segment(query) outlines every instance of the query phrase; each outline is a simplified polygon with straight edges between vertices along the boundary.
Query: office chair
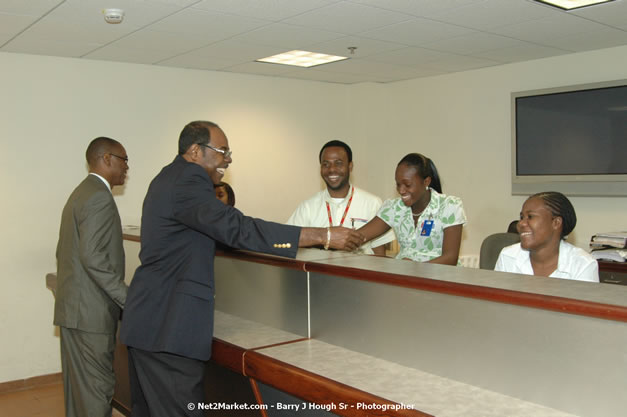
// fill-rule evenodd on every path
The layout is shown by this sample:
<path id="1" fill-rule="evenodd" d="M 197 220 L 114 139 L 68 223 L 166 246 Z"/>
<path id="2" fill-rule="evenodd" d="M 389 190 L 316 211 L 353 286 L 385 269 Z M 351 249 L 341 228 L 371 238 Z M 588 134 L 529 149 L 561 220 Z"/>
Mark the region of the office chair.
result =
<path id="1" fill-rule="evenodd" d="M 482 243 L 480 250 L 479 268 L 482 269 L 493 270 L 494 268 L 501 250 L 505 247 L 519 242 L 521 237 L 516 233 L 498 233 L 487 236 Z"/>

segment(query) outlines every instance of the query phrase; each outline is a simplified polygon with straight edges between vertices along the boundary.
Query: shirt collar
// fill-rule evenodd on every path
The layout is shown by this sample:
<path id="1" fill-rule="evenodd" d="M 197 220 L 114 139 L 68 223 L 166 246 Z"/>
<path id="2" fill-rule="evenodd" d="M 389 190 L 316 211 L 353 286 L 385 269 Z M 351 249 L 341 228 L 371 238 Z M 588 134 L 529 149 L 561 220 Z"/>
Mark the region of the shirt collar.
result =
<path id="1" fill-rule="evenodd" d="M 333 204 L 337 204 L 333 197 L 331 197 L 329 193 L 328 188 L 325 188 L 324 193 L 324 197 L 325 201 Z M 343 204 L 345 203 L 349 200 L 351 196 L 351 190 L 355 189 L 353 188 L 352 184 L 349 183 L 349 190 L 347 194 L 342 200 L 339 204 Z"/>
<path id="2" fill-rule="evenodd" d="M 107 187 L 110 192 L 111 192 L 111 187 L 109 183 L 106 179 L 99 175 L 95 173 L 91 172 L 89 174 L 94 176 L 100 179 Z"/>
<path id="3" fill-rule="evenodd" d="M 558 264 L 556 270 L 556 271 L 564 273 L 568 273 L 569 269 L 568 269 L 566 252 L 567 250 L 565 241 L 562 239 L 560 239 L 559 251 L 558 258 Z"/>

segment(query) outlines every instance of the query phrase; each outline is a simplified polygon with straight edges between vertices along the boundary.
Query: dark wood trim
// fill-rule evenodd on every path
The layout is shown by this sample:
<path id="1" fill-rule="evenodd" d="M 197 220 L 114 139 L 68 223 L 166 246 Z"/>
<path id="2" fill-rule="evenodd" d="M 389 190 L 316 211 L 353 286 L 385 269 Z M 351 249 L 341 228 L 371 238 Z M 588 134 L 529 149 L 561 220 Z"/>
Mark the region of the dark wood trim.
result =
<path id="1" fill-rule="evenodd" d="M 310 338 L 304 337 L 303 338 L 286 341 L 264 346 L 256 347 L 250 349 L 248 349 L 252 351 L 255 350 L 265 349 L 278 346 L 294 343 L 310 340 Z"/>
<path id="2" fill-rule="evenodd" d="M 58 372 L 60 373 L 49 374 L 38 376 L 17 380 L 8 381 L 0 383 L 0 394 L 14 391 L 18 391 L 47 385 L 56 384 L 62 383 L 62 373 Z"/>
<path id="3" fill-rule="evenodd" d="M 264 404 L 263 399 L 256 382 L 253 378 L 249 378 L 249 379 L 253 393 L 254 396 L 257 402 L 257 404 L 263 405 Z M 268 417 L 267 413 L 265 409 L 259 409 L 260 413 L 262 417 Z"/>
<path id="4" fill-rule="evenodd" d="M 398 404 L 338 382 L 307 371 L 269 357 L 254 351 L 249 351 L 246 356 L 245 365 L 246 375 L 311 403 L 337 406 L 331 412 L 338 415 L 349 417 L 364 416 L 415 417 L 434 417 L 430 415 L 417 410 L 407 409 L 392 410 L 370 409 L 357 409 L 357 405 L 361 403 L 369 405 L 386 405 L 391 407 L 398 406 Z M 346 409 L 340 409 L 340 403 L 347 405 Z"/>
<path id="5" fill-rule="evenodd" d="M 306 270 L 310 272 L 316 272 L 329 275 L 338 275 L 344 277 L 372 282 L 452 295 L 485 300 L 495 302 L 548 310 L 571 314 L 580 315 L 616 321 L 627 322 L 627 307 L 553 296 L 529 293 L 503 289 L 424 278 L 346 267 L 313 263 L 307 263 Z"/>
<path id="6" fill-rule="evenodd" d="M 111 402 L 112 406 L 118 411 L 122 414 L 127 417 L 131 417 L 131 409 L 130 409 L 122 403 L 113 398 Z"/>
<path id="7" fill-rule="evenodd" d="M 627 262 L 618 262 L 602 261 L 598 261 L 599 268 L 599 272 L 614 272 L 623 273 L 627 274 Z"/>
<path id="8" fill-rule="evenodd" d="M 320 263 L 308 261 L 301 261 L 250 252 L 218 250 L 218 254 L 225 257 L 280 267 L 319 273 L 421 290 L 522 306 L 616 321 L 627 322 L 627 307 L 555 296 L 536 294 L 510 290 L 417 277 Z M 605 271 L 626 272 L 627 264 L 607 262 L 599 262 L 600 270 Z M 125 239 L 139 241 L 139 236 L 125 234 Z"/>
<path id="9" fill-rule="evenodd" d="M 246 349 L 214 337 L 212 344 L 212 349 L 211 360 L 222 366 L 240 374 L 244 375 L 243 366 L 243 360 Z"/>
<path id="10" fill-rule="evenodd" d="M 138 235 L 123 233 L 123 240 L 133 241 L 136 242 L 140 242 L 140 236 Z"/>
<path id="11" fill-rule="evenodd" d="M 293 259 L 277 257 L 270 255 L 253 252 L 245 252 L 234 249 L 230 250 L 220 249 L 216 249 L 216 255 L 219 256 L 253 262 L 303 271 L 305 263 L 304 261 L 298 261 Z M 123 233 L 123 239 L 126 240 L 136 242 L 140 242 L 140 235 Z"/>
<path id="12" fill-rule="evenodd" d="M 215 254 L 218 256 L 263 264 L 267 265 L 304 271 L 305 269 L 305 262 L 288 258 L 275 257 L 275 256 L 252 252 L 247 252 L 236 250 L 226 250 L 218 249 Z"/>

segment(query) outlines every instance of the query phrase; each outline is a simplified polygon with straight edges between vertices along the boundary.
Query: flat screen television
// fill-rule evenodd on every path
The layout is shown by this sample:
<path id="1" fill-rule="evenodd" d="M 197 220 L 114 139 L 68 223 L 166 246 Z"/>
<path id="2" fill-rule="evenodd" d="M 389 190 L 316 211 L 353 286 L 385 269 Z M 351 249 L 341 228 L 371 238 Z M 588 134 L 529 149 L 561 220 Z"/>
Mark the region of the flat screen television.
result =
<path id="1" fill-rule="evenodd" d="M 627 196 L 627 80 L 512 93 L 512 195 L 527 195 L 542 191 L 559 191 L 570 196 Z"/>

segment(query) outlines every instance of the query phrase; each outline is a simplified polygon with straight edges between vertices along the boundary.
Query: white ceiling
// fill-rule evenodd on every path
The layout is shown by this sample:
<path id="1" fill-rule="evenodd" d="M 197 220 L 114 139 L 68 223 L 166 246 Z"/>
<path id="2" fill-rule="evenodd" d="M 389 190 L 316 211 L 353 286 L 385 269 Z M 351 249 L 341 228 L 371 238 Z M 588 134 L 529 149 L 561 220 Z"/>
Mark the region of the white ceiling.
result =
<path id="1" fill-rule="evenodd" d="M 567 12 L 528 0 L 0 0 L 0 51 L 70 57 L 255 74 L 342 83 L 388 82 L 467 70 L 627 44 L 627 0 L 621 0 Z M 299 49 L 348 56 L 352 59 L 307 69 L 253 62 L 257 59 L 293 49 Z M 125 12 L 124 22 L 117 25 L 106 24 L 101 11 L 106 8 L 122 8 Z M 358 47 L 351 56 L 348 47 Z"/>

